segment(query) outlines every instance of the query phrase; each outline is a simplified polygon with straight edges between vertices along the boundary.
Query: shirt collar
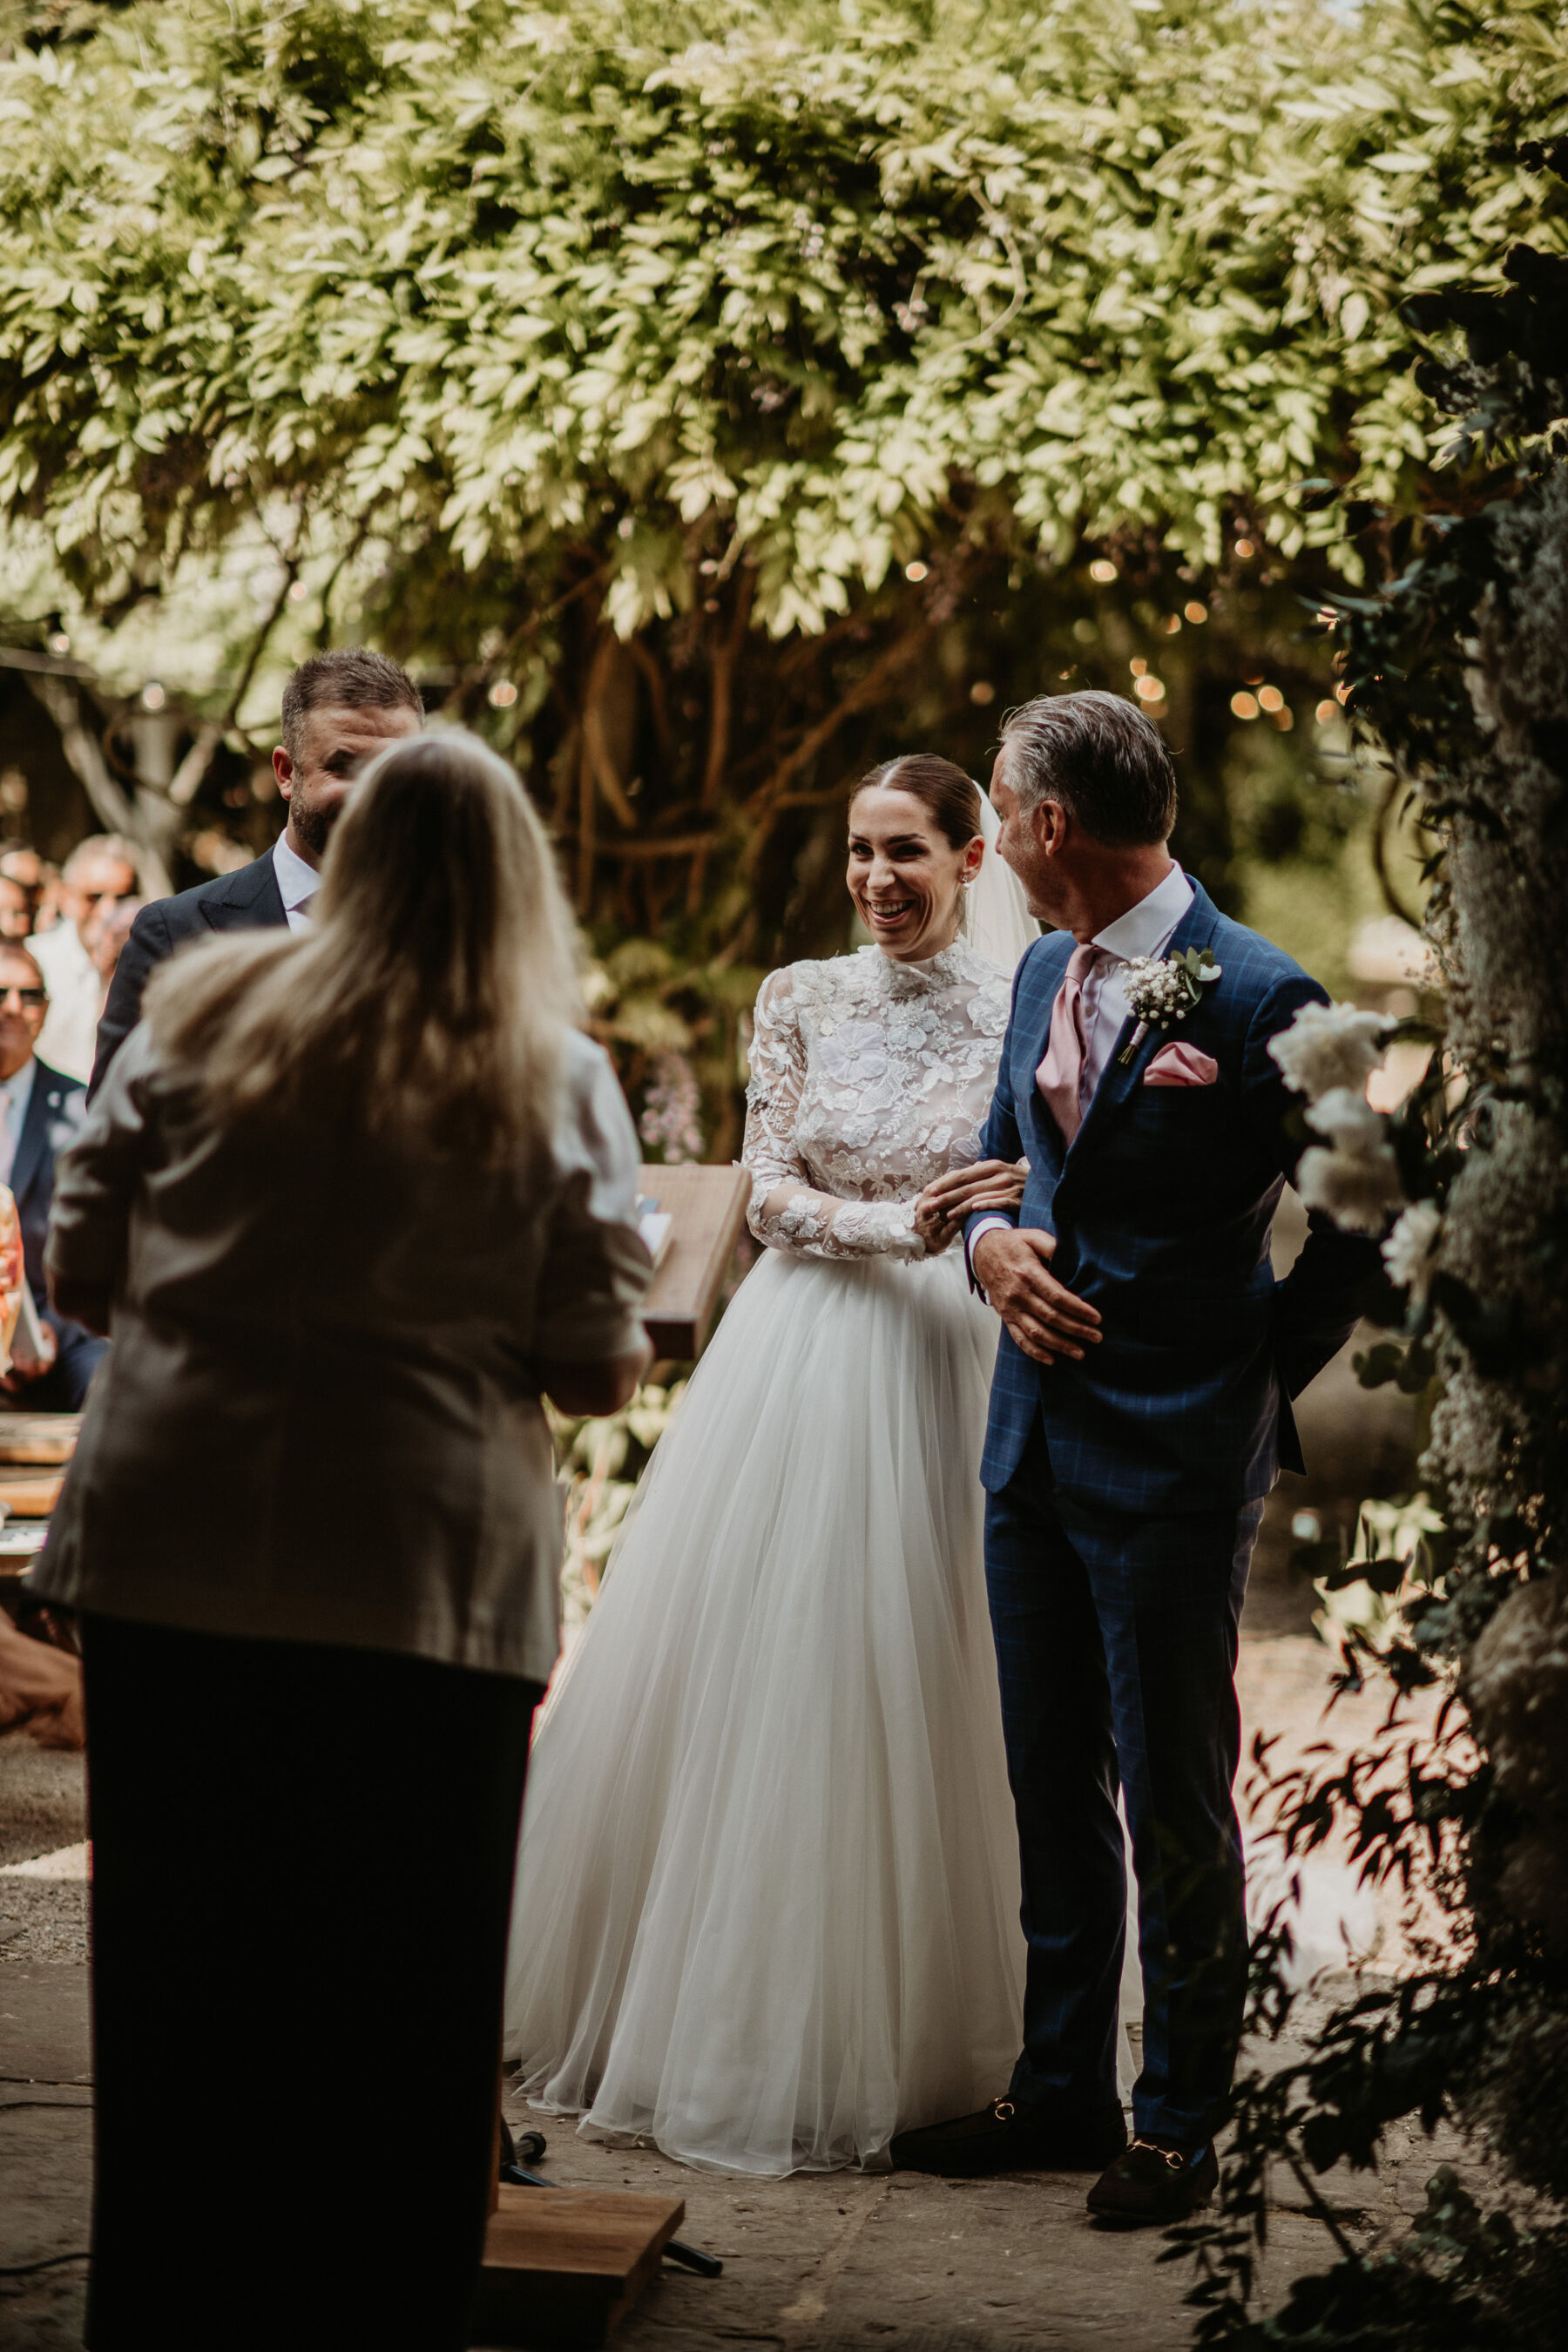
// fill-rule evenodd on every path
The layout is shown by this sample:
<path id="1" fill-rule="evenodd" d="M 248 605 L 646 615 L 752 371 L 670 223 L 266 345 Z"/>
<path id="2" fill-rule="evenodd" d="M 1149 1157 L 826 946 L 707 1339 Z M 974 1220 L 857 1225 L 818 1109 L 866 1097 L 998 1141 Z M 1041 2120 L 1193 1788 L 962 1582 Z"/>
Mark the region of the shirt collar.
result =
<path id="1" fill-rule="evenodd" d="M 24 1108 L 30 1097 L 37 1065 L 36 1055 L 29 1055 L 27 1060 L 8 1078 L 0 1081 L 0 1090 L 16 1108 Z"/>
<path id="2" fill-rule="evenodd" d="M 1163 950 L 1194 898 L 1194 885 L 1179 866 L 1173 865 L 1165 877 L 1145 898 L 1094 936 L 1093 946 L 1123 961 L 1153 957 Z"/>
<path id="3" fill-rule="evenodd" d="M 274 845 L 272 854 L 277 882 L 286 912 L 295 912 L 321 887 L 321 875 L 292 850 L 285 834 L 280 834 Z"/>

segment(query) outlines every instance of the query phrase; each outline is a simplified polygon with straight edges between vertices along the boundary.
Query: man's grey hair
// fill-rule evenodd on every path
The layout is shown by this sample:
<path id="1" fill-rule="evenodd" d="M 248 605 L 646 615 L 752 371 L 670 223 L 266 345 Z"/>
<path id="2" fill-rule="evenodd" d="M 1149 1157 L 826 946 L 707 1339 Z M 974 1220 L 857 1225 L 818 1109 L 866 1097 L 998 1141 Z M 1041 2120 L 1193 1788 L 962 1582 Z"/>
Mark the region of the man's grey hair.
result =
<path id="1" fill-rule="evenodd" d="M 1165 843 L 1173 828 L 1177 805 L 1176 776 L 1170 752 L 1157 728 L 1134 704 L 1113 693 L 1090 689 L 1065 695 L 1037 697 L 1006 716 L 1001 733 L 1002 776 L 1026 812 L 1047 799 L 1058 803 L 1095 839 L 1111 847 Z"/>
<path id="2" fill-rule="evenodd" d="M 130 840 L 118 835 L 105 834 L 87 836 L 78 843 L 67 858 L 61 871 L 61 880 L 70 885 L 89 864 L 100 861 L 110 861 L 129 866 L 134 878 L 140 876 L 140 850 Z"/>

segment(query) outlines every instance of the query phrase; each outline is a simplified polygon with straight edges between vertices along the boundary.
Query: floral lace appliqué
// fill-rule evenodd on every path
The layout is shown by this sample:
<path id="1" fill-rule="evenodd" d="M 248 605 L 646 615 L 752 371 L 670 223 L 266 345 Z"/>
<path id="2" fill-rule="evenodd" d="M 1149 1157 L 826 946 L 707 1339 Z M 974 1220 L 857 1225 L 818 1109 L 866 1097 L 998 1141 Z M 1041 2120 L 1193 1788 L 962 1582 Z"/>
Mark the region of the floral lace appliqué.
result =
<path id="1" fill-rule="evenodd" d="M 989 1107 L 1009 1011 L 1010 987 L 1005 975 L 962 943 L 921 964 L 898 964 L 874 948 L 831 961 L 801 962 L 769 976 L 757 999 L 743 1158 L 754 1184 L 748 1222 L 756 1238 L 776 1248 L 830 1259 L 885 1254 L 910 1259 L 925 1255 L 913 1225 L 913 1202 L 936 1174 L 977 1159 L 979 1130 Z"/>

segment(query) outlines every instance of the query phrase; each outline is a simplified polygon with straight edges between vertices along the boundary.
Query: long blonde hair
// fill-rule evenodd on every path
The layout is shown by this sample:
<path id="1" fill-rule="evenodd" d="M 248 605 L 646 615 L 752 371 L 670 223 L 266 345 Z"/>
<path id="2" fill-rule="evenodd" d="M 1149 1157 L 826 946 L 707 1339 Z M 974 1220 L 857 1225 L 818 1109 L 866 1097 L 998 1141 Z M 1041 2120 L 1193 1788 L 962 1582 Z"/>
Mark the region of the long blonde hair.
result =
<path id="1" fill-rule="evenodd" d="M 308 936 L 258 930 L 205 942 L 170 960 L 151 980 L 144 1010 L 161 1061 L 193 1077 L 222 1125 L 287 1124 L 372 1135 L 395 1149 L 464 1155 L 495 1167 L 534 1156 L 549 1135 L 566 1030 L 582 1018 L 574 927 L 543 828 L 512 769 L 471 735 L 447 730 L 400 740 L 369 765 L 333 831 Z"/>

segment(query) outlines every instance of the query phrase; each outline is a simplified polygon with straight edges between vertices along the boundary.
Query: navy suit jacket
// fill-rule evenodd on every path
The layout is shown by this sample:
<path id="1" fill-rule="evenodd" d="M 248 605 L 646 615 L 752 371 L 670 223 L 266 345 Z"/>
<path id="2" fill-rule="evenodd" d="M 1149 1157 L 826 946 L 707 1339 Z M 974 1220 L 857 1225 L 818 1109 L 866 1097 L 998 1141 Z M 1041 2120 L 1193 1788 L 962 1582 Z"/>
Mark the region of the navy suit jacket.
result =
<path id="1" fill-rule="evenodd" d="M 56 1158 L 75 1141 L 85 1114 L 85 1089 L 81 1082 L 36 1060 L 33 1085 L 13 1161 L 9 1185 L 16 1204 L 28 1285 L 42 1317 L 54 1328 L 61 1353 L 80 1343 L 91 1343 L 94 1338 L 81 1326 L 56 1314 L 48 1303 L 44 1253 L 53 1197 Z"/>
<path id="2" fill-rule="evenodd" d="M 142 994 L 151 971 L 187 940 L 230 929 L 283 925 L 287 919 L 270 850 L 237 871 L 145 907 L 136 918 L 118 962 L 97 1033 L 96 1055 L 87 1097 L 90 1101 L 118 1048 L 140 1019 Z"/>
<path id="3" fill-rule="evenodd" d="M 1356 1321 L 1358 1296 L 1379 1267 L 1376 1245 L 1314 1216 L 1308 1243 L 1286 1281 L 1276 1284 L 1269 1260 L 1269 1232 L 1279 1196 L 1303 1146 L 1286 1132 L 1289 1112 L 1300 1108 L 1266 1047 L 1304 1003 L 1327 1002 L 1325 992 L 1280 950 L 1220 913 L 1200 887 L 1173 937 L 1170 951 L 1211 947 L 1222 971 L 1183 1024 L 1144 1035 L 1128 1066 L 1120 1058 L 1136 1029 L 1128 1023 L 1069 1149 L 1036 1084 L 1055 999 L 1076 941 L 1065 931 L 1045 936 L 1021 961 L 993 1105 L 982 1137 L 984 1156 L 1030 1163 L 1017 1224 L 1055 1234 L 1054 1275 L 1100 1311 L 1103 1338 L 1083 1361 L 1038 1366 L 1002 1330 L 981 1475 L 987 1488 L 1000 1490 L 1017 1469 L 1037 1411 L 1042 1415 L 1054 1483 L 1068 1497 L 1102 1508 L 1145 1514 L 1220 1508 L 1259 1499 L 1281 1466 L 1302 1467 L 1289 1402 L 1345 1340 Z M 1172 1039 L 1200 1048 L 1218 1065 L 1215 1083 L 1200 1087 L 1145 1087 L 1148 1063 Z"/>

